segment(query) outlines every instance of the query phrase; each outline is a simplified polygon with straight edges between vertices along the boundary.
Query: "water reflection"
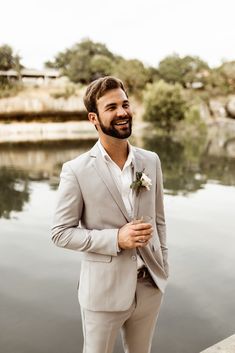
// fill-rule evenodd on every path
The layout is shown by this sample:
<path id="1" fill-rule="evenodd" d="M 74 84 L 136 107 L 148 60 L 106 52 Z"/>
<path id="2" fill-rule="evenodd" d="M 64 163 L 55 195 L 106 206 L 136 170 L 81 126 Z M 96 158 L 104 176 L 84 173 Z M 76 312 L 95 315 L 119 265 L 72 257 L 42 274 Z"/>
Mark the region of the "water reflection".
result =
<path id="1" fill-rule="evenodd" d="M 88 140 L 84 141 L 57 141 L 34 143 L 8 144 L 0 147 L 0 218 L 10 218 L 13 211 L 22 211 L 25 203 L 29 201 L 30 194 L 29 183 L 31 181 L 47 181 L 52 189 L 56 189 L 59 181 L 59 174 L 63 163 L 67 160 L 71 159 L 87 150 L 93 145 L 94 141 L 92 140 Z"/>
<path id="2" fill-rule="evenodd" d="M 49 231 L 57 194 L 54 190 L 57 186 L 60 169 L 63 162 L 73 158 L 87 150 L 93 145 L 95 141 L 77 142 L 63 142 L 12 146 L 8 145 L 0 148 L 0 257 L 1 278 L 2 284 L 0 291 L 1 300 L 0 343 L 3 352 L 34 353 L 82 352 L 82 328 L 76 290 L 80 267 L 80 252 L 58 249 L 51 243 Z M 168 229 L 168 242 L 170 251 L 171 274 L 168 288 L 160 315 L 158 331 L 154 338 L 152 351 L 164 353 L 197 353 L 209 346 L 233 333 L 235 312 L 234 301 L 234 223 L 235 191 L 234 187 L 211 184 L 209 180 L 215 180 L 220 184 L 235 185 L 235 167 L 234 160 L 208 156 L 203 141 L 190 141 L 186 142 L 157 136 L 138 141 L 137 145 L 154 150 L 160 155 L 164 169 L 165 185 L 170 194 L 186 194 L 190 193 L 190 197 L 166 195 L 165 201 Z M 115 347 L 114 353 L 122 353 L 120 338 Z"/>
<path id="3" fill-rule="evenodd" d="M 222 157 L 211 156 L 208 158 L 205 154 L 200 160 L 200 167 L 203 172 L 207 175 L 207 179 L 210 180 L 218 181 L 220 184 L 230 186 L 234 186 L 235 184 L 235 160 L 234 158 Z"/>
<path id="4" fill-rule="evenodd" d="M 91 148 L 95 141 L 93 140 L 84 140 L 80 141 L 57 141 L 34 143 L 28 143 L 0 146 L 0 217 L 11 218 L 11 211 L 22 211 L 24 204 L 28 202 L 30 193 L 29 184 L 30 181 L 46 181 L 52 190 L 57 188 L 59 180 L 59 174 L 63 163 L 68 160 L 72 159 Z M 155 135 L 149 136 L 145 137 L 137 143 L 147 149 L 157 152 L 161 159 L 164 172 L 164 183 L 167 193 L 172 195 L 192 193 L 204 187 L 208 180 L 213 180 L 225 185 L 235 185 L 235 160 L 223 157 L 211 157 L 206 154 L 203 141 L 192 139 L 183 143 L 168 136 L 161 136 Z"/>
<path id="5" fill-rule="evenodd" d="M 25 202 L 29 202 L 29 196 L 30 194 L 28 180 L 28 176 L 25 172 L 15 169 L 9 169 L 3 166 L 0 170 L 0 217 L 9 219 L 12 211 L 22 211 Z"/>
<path id="6" fill-rule="evenodd" d="M 194 192 L 204 187 L 208 180 L 213 180 L 225 185 L 235 185 L 235 159 L 230 158 L 210 156 L 206 154 L 205 145 L 205 141 L 202 139 L 190 139 L 184 142 L 184 144 L 168 136 L 153 135 L 144 138 L 144 148 L 157 152 L 161 159 L 164 172 L 164 184 L 169 194 L 186 194 L 190 192 Z"/>

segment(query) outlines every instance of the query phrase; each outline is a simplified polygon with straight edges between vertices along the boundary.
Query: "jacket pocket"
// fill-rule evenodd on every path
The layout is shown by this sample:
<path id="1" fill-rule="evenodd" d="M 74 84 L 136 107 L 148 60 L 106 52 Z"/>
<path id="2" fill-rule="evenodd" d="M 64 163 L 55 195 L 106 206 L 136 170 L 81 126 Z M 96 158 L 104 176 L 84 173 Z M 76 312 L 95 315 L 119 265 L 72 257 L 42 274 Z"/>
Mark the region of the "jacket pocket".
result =
<path id="1" fill-rule="evenodd" d="M 107 263 L 112 261 L 112 257 L 111 255 L 107 255 L 101 254 L 90 252 L 86 252 L 84 253 L 83 254 L 83 260 L 88 261 L 99 262 L 103 262 Z"/>

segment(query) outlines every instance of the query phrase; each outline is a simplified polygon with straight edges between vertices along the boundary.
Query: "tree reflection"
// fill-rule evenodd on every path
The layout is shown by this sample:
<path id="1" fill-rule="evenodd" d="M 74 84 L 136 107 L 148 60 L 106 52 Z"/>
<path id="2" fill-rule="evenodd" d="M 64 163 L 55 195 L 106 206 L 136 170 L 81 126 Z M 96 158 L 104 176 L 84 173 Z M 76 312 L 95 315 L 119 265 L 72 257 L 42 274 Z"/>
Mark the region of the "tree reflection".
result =
<path id="1" fill-rule="evenodd" d="M 0 218 L 4 218 L 9 219 L 12 211 L 22 211 L 24 204 L 29 201 L 29 194 L 28 179 L 27 174 L 21 171 L 13 169 L 2 167 L 0 170 Z"/>
<path id="2" fill-rule="evenodd" d="M 11 211 L 22 211 L 24 203 L 29 201 L 29 182 L 47 182 L 51 190 L 56 190 L 58 186 L 60 173 L 62 164 L 66 161 L 74 158 L 89 149 L 94 142 L 88 141 L 83 144 L 68 141 L 65 142 L 55 143 L 55 145 L 37 144 L 21 146 L 7 146 L 0 148 L 0 159 L 1 163 L 0 176 L 0 217 L 10 218 Z M 156 132 L 143 131 L 143 140 L 136 141 L 132 139 L 132 144 L 157 152 L 161 158 L 164 174 L 164 185 L 168 193 L 175 195 L 178 194 L 186 194 L 196 191 L 204 186 L 208 180 L 214 180 L 225 185 L 235 185 L 235 159 L 216 156 L 209 156 L 207 152 L 205 137 L 193 138 L 189 136 L 183 138 L 176 135 L 160 135 Z"/>
<path id="3" fill-rule="evenodd" d="M 210 180 L 219 181 L 221 184 L 229 186 L 235 186 L 235 159 L 218 156 L 203 156 L 200 162 L 200 166 L 202 171 L 206 174 L 208 179 Z"/>
<path id="4" fill-rule="evenodd" d="M 200 167 L 200 148 L 196 152 L 194 145 L 189 146 L 173 139 L 167 135 L 152 135 L 154 136 L 144 138 L 144 148 L 157 152 L 161 160 L 164 173 L 164 186 L 170 194 L 176 194 L 180 193 L 185 194 L 189 192 L 193 192 L 203 187 L 206 182 L 206 177 L 201 174 Z"/>
<path id="5" fill-rule="evenodd" d="M 181 142 L 168 135 L 159 135 L 155 134 L 150 137 L 149 136 L 144 138 L 144 148 L 157 152 L 159 154 L 162 164 L 164 172 L 164 185 L 170 194 L 176 194 L 180 193 L 185 194 L 196 191 L 204 186 L 208 180 L 213 180 L 225 185 L 235 185 L 235 159 L 217 156 L 211 156 L 206 153 L 206 146 L 205 141 L 201 138 L 188 138 Z"/>

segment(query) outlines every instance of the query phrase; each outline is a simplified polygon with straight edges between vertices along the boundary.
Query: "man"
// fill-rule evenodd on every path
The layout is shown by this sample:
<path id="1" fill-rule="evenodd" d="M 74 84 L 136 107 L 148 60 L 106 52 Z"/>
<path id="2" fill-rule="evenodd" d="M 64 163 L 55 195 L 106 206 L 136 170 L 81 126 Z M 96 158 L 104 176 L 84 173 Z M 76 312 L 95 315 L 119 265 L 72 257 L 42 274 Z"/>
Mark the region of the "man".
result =
<path id="1" fill-rule="evenodd" d="M 81 251 L 83 255 L 79 287 L 79 298 L 82 316 L 84 340 L 83 353 L 112 353 L 117 334 L 121 330 L 125 353 L 150 353 L 153 334 L 168 275 L 167 253 L 161 168 L 159 158 L 155 153 L 131 146 L 126 139 L 131 135 L 132 123 L 132 114 L 127 94 L 122 82 L 116 78 L 108 76 L 94 81 L 88 86 L 84 99 L 89 119 L 98 131 L 99 140 L 91 150 L 64 164 L 62 169 L 58 200 L 52 232 L 52 238 L 56 245 L 77 251 Z M 152 221 L 144 222 L 144 216 L 148 216 Z"/>

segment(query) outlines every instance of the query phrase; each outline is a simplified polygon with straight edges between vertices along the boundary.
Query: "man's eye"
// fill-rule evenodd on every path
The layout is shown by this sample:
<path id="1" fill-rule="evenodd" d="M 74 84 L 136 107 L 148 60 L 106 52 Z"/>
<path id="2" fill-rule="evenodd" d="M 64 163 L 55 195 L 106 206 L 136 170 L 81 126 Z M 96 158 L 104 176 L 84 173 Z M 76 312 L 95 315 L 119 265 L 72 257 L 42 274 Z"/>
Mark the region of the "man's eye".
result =
<path id="1" fill-rule="evenodd" d="M 129 104 L 127 103 L 123 105 L 123 108 L 129 108 Z"/>

